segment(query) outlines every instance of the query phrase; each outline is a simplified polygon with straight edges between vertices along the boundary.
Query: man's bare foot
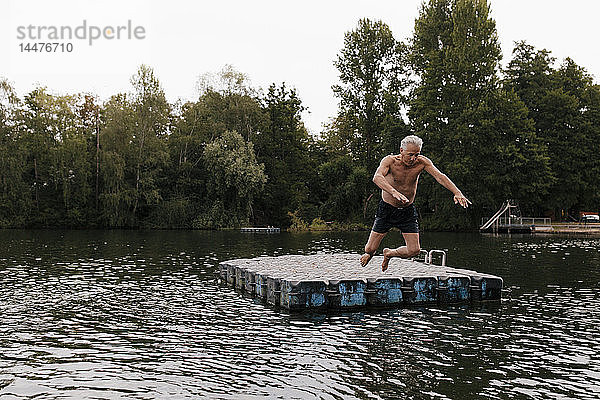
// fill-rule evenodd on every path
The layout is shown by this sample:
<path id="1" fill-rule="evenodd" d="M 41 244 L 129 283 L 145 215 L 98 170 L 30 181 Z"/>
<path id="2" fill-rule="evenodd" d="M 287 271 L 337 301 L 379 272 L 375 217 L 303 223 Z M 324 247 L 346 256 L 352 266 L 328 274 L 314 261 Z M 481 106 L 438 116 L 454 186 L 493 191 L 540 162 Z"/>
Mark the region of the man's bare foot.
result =
<path id="1" fill-rule="evenodd" d="M 360 263 L 362 267 L 365 267 L 373 257 L 374 253 L 367 253 L 366 252 L 361 256 L 360 260 Z"/>
<path id="2" fill-rule="evenodd" d="M 388 269 L 389 263 L 391 257 L 390 257 L 393 252 L 393 251 L 388 248 L 384 248 L 383 253 L 382 272 L 384 272 Z"/>

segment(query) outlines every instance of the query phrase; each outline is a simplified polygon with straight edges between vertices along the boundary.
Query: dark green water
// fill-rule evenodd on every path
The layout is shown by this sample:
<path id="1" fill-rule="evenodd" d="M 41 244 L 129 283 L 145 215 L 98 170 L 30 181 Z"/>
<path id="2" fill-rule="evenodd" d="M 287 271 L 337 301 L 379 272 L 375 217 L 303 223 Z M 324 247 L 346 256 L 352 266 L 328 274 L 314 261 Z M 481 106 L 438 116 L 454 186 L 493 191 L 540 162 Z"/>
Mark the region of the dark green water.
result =
<path id="1" fill-rule="evenodd" d="M 493 306 L 456 306 L 329 314 L 290 315 L 270 308 L 218 284 L 215 273 L 218 262 L 232 258 L 266 255 L 359 252 L 368 233 L 281 234 L 277 235 L 243 234 L 235 232 L 159 231 L 0 231 L 0 399 L 185 399 L 190 398 L 239 399 L 271 398 L 376 399 L 596 399 L 600 398 L 600 242 L 598 238 L 507 236 L 424 233 L 421 247 L 448 249 L 448 264 L 503 276 L 506 286 L 513 288 L 512 300 Z M 383 242 L 387 246 L 400 242 L 400 234 L 392 233 Z"/>

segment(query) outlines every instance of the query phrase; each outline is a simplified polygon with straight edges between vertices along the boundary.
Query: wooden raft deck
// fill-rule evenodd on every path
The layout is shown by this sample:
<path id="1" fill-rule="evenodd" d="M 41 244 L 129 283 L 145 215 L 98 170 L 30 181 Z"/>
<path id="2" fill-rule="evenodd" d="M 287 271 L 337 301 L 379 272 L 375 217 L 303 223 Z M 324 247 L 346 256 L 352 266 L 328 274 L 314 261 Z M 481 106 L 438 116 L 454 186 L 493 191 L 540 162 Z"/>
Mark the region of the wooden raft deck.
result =
<path id="1" fill-rule="evenodd" d="M 360 267 L 359 254 L 320 254 L 316 255 L 292 255 L 230 260 L 219 264 L 219 275 L 230 285 L 248 294 L 264 300 L 269 304 L 291 310 L 324 309 L 343 309 L 373 307 L 401 307 L 405 305 L 437 303 L 455 303 L 475 301 L 500 301 L 502 296 L 503 280 L 499 277 L 470 270 L 430 264 L 420 261 L 392 258 L 387 272 L 381 272 L 382 255 L 374 257 L 366 268 Z"/>

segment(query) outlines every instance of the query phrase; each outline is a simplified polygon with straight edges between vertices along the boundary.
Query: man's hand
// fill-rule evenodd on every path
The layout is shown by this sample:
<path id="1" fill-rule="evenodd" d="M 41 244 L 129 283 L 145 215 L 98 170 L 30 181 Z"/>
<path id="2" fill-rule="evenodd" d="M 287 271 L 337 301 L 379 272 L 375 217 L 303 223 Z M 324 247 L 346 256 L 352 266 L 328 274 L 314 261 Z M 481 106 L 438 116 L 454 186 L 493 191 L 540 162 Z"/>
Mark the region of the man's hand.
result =
<path id="1" fill-rule="evenodd" d="M 454 203 L 456 204 L 460 204 L 463 208 L 467 208 L 470 204 L 472 204 L 470 200 L 468 200 L 462 193 L 458 193 L 460 194 L 454 195 Z"/>
<path id="2" fill-rule="evenodd" d="M 401 193 L 396 190 L 393 190 L 391 194 L 392 194 L 392 196 L 403 204 L 407 203 L 409 202 L 408 198 Z"/>

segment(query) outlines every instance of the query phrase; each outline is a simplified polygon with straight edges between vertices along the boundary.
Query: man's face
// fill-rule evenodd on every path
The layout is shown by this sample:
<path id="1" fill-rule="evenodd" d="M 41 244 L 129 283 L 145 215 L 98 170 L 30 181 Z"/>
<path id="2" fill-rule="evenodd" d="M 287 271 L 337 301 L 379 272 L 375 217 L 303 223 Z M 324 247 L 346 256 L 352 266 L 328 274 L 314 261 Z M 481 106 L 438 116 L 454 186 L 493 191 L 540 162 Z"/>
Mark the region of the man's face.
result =
<path id="1" fill-rule="evenodd" d="M 401 160 L 405 165 L 410 166 L 414 165 L 417 159 L 420 154 L 421 149 L 417 146 L 413 144 L 408 144 L 406 149 L 400 148 L 400 152 Z"/>

